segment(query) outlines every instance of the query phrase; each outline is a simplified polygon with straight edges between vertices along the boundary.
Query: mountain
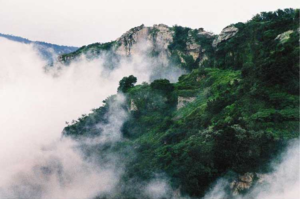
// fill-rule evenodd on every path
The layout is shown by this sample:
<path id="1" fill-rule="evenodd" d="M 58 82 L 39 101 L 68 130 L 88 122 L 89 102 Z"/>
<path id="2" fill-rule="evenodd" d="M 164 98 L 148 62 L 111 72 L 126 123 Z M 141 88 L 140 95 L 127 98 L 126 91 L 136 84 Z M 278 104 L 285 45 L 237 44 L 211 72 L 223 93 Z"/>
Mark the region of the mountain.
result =
<path id="1" fill-rule="evenodd" d="M 115 56 L 130 56 L 141 53 L 141 51 L 146 51 L 151 56 L 157 57 L 162 61 L 165 66 L 171 63 L 174 64 L 181 64 L 183 68 L 190 69 L 199 67 L 204 65 L 206 61 L 213 51 L 211 44 L 216 36 L 210 32 L 206 32 L 203 28 L 195 29 L 194 30 L 189 28 L 177 26 L 169 27 L 163 24 L 159 24 L 152 27 L 146 27 L 143 25 L 133 28 L 128 31 L 115 41 L 101 44 L 102 43 L 96 43 L 85 46 L 82 47 L 73 53 L 65 54 L 60 57 L 60 61 L 68 63 L 69 62 L 80 57 L 80 55 L 84 55 L 90 58 L 95 58 L 106 52 L 110 52 Z M 143 50 L 141 46 L 144 46 Z"/>
<path id="2" fill-rule="evenodd" d="M 299 138 L 299 9 L 286 9 L 273 12 L 265 12 L 258 14 L 245 23 L 229 24 L 218 36 L 200 29 L 192 29 L 178 26 L 170 27 L 163 25 L 156 25 L 152 27 L 139 26 L 130 30 L 115 41 L 102 44 L 98 43 L 84 46 L 74 52 L 60 56 L 60 61 L 67 64 L 84 55 L 91 60 L 107 53 L 114 57 L 133 56 L 141 52 L 141 45 L 147 47 L 145 52 L 150 56 L 160 58 L 162 67 L 180 67 L 187 73 L 179 77 L 178 82 L 172 83 L 166 79 L 157 79 L 151 82 L 137 85 L 135 76 L 124 77 L 120 82 L 119 94 L 106 98 L 103 106 L 96 109 L 90 114 L 82 117 L 65 127 L 64 135 L 78 140 L 85 139 L 96 139 L 112 121 L 120 121 L 120 115 L 125 113 L 129 116 L 120 127 L 123 138 L 119 141 L 93 145 L 84 149 L 87 155 L 96 154 L 100 157 L 107 153 L 119 154 L 121 163 L 125 164 L 125 170 L 115 194 L 103 198 L 146 198 L 140 190 L 140 186 L 133 186 L 151 181 L 156 174 L 165 174 L 174 192 L 165 198 L 170 198 L 180 195 L 194 197 L 203 197 L 213 183 L 221 177 L 226 177 L 230 182 L 226 190 L 226 198 L 232 198 L 245 193 L 254 186 L 266 180 L 263 176 L 269 171 L 269 162 L 279 154 L 289 141 Z M 126 96 L 124 103 L 116 107 L 120 94 Z M 111 119 L 111 110 L 118 111 L 118 117 Z"/>
<path id="3" fill-rule="evenodd" d="M 55 60 L 57 56 L 63 54 L 70 53 L 77 50 L 78 49 L 77 47 L 69 46 L 64 46 L 37 41 L 32 41 L 21 37 L 5 34 L 0 33 L 0 37 L 8 39 L 12 41 L 18 42 L 26 44 L 32 44 L 38 51 L 42 56 L 45 59 L 49 61 L 49 63 L 51 63 Z"/>

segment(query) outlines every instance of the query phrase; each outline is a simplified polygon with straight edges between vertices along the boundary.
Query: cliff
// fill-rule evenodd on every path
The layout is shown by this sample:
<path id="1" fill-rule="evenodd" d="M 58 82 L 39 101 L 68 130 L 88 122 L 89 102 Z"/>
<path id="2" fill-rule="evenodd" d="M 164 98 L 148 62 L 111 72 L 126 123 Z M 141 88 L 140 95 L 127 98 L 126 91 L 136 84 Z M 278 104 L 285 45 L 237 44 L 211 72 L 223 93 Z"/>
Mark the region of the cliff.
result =
<path id="1" fill-rule="evenodd" d="M 196 29 L 185 28 L 179 26 L 169 27 L 163 24 L 159 24 L 152 27 L 147 27 L 143 25 L 131 29 L 114 41 L 107 43 L 97 43 L 82 47 L 73 53 L 63 55 L 58 59 L 62 62 L 69 63 L 70 61 L 78 59 L 82 54 L 92 59 L 97 57 L 106 52 L 112 53 L 115 57 L 124 56 L 132 56 L 143 53 L 148 55 L 157 57 L 163 64 L 163 66 L 168 66 L 172 62 L 185 68 L 186 65 L 191 65 L 202 66 L 204 62 L 208 59 L 212 50 L 212 42 L 215 37 L 212 33 L 204 31 L 202 28 Z"/>

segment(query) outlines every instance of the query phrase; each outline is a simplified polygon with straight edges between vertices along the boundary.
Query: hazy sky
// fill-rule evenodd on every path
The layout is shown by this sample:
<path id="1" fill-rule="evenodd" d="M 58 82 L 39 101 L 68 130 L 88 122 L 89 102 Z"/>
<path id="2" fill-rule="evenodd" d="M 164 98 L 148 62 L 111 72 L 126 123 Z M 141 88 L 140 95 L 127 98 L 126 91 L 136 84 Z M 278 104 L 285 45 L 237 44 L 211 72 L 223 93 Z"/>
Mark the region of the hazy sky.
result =
<path id="1" fill-rule="evenodd" d="M 175 24 L 195 28 L 203 27 L 204 29 L 218 33 L 226 26 L 232 23 L 241 22 L 245 22 L 258 12 L 265 11 L 273 11 L 279 8 L 298 8 L 300 4 L 298 0 L 249 0 L 245 1 L 237 0 L 149 0 L 145 1 L 141 0 L 0 0 L 0 32 L 24 37 L 32 40 L 36 40 L 59 44 L 80 46 L 96 42 L 106 42 L 114 40 L 130 28 L 143 24 L 150 26 L 154 24 L 163 23 L 171 26 Z"/>

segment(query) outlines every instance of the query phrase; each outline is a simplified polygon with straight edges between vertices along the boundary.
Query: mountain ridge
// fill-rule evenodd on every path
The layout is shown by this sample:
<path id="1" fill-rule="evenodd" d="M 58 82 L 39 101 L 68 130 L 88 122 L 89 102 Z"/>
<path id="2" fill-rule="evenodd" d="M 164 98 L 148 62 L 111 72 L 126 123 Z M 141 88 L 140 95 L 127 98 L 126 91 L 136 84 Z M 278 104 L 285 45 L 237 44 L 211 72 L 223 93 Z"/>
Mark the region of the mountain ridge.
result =
<path id="1" fill-rule="evenodd" d="M 32 44 L 41 54 L 43 58 L 49 61 L 49 63 L 53 63 L 54 62 L 56 58 L 53 58 L 53 53 L 58 55 L 64 54 L 66 53 L 70 53 L 77 50 L 78 48 L 79 47 L 69 46 L 68 46 L 53 44 L 45 42 L 37 41 L 32 41 L 28 39 L 17 36 L 6 34 L 4 34 L 0 33 L 0 37 L 5 38 L 9 40 L 21 43 L 28 44 Z"/>
<path id="2" fill-rule="evenodd" d="M 190 65 L 186 62 L 196 62 L 201 65 L 207 58 L 205 51 L 200 44 L 207 45 L 205 40 L 202 44 L 201 39 L 214 39 L 214 34 L 207 32 L 202 28 L 196 29 L 192 29 L 179 26 L 169 27 L 167 25 L 161 24 L 155 25 L 151 27 L 147 27 L 142 24 L 142 25 L 132 28 L 115 40 L 107 43 L 96 43 L 84 46 L 72 53 L 63 55 L 59 57 L 59 61 L 67 63 L 74 59 L 78 58 L 81 55 L 85 55 L 88 57 L 97 57 L 103 52 L 107 51 L 111 52 L 117 56 L 130 56 L 141 52 L 141 42 L 146 47 L 150 56 L 156 56 L 164 62 L 164 65 L 168 65 L 169 60 L 173 55 L 175 59 L 180 59 L 183 64 Z M 180 32 L 185 32 L 187 41 L 176 46 L 171 44 L 176 37 L 176 33 L 180 35 Z"/>
<path id="3" fill-rule="evenodd" d="M 188 72 L 178 78 L 178 82 L 172 83 L 166 79 L 157 79 L 151 82 L 136 85 L 136 78 L 132 76 L 124 77 L 119 84 L 118 94 L 109 97 L 104 101 L 104 105 L 96 109 L 89 115 L 85 115 L 65 127 L 62 135 L 79 140 L 96 138 L 105 132 L 98 126 L 113 125 L 109 123 L 111 109 L 115 107 L 119 95 L 125 95 L 125 102 L 119 108 L 128 115 L 121 128 L 122 139 L 115 143 L 109 143 L 87 147 L 88 155 L 95 153 L 99 157 L 112 153 L 121 155 L 120 162 L 124 163 L 126 170 L 114 194 L 97 198 L 150 198 L 142 194 L 139 186 L 151 181 L 158 174 L 166 174 L 169 183 L 174 191 L 164 198 L 180 198 L 179 195 L 199 198 L 204 196 L 217 179 L 223 177 L 229 182 L 224 189 L 226 199 L 243 197 L 255 186 L 262 186 L 272 182 L 266 179 L 270 169 L 269 164 L 272 159 L 277 157 L 290 141 L 298 139 L 299 133 L 299 9 L 286 9 L 273 12 L 265 12 L 258 14 L 246 23 L 238 23 L 227 26 L 218 36 L 204 34 L 199 36 L 203 30 L 194 30 L 182 27 L 167 27 L 158 24 L 159 32 L 139 26 L 128 31 L 117 40 L 106 44 L 94 44 L 80 48 L 77 52 L 61 56 L 61 61 L 65 63 L 74 61 L 82 56 L 92 59 L 99 57 L 103 52 L 125 57 L 140 53 L 137 41 L 150 40 L 150 47 L 145 51 L 149 56 L 167 60 L 170 67 L 179 66 Z M 161 43 L 159 38 L 164 38 Z"/>

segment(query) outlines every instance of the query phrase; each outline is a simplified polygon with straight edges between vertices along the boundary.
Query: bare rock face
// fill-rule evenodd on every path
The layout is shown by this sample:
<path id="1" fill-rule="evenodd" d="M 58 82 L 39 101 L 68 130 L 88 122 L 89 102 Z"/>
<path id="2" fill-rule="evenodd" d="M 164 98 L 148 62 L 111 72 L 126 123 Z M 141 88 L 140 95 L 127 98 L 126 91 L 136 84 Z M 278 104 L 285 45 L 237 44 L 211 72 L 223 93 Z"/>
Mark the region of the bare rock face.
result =
<path id="1" fill-rule="evenodd" d="M 128 31 L 119 38 L 117 40 L 118 45 L 116 51 L 118 54 L 127 56 L 138 52 L 138 50 L 145 50 L 145 48 L 153 50 L 161 51 L 165 51 L 169 49 L 168 48 L 169 44 L 173 41 L 173 31 L 167 26 L 163 24 L 158 24 L 160 25 L 155 25 L 152 27 L 146 27 L 143 25 L 133 28 Z"/>
<path id="2" fill-rule="evenodd" d="M 192 31 L 194 30 L 190 30 L 188 34 L 188 38 L 186 44 L 186 48 L 185 52 L 177 52 L 181 61 L 181 63 L 185 63 L 183 56 L 190 56 L 192 57 L 194 61 L 199 60 L 199 66 L 201 67 L 204 61 L 208 60 L 208 57 L 206 53 L 206 49 L 204 49 L 201 45 L 197 43 L 195 39 L 192 35 Z M 199 37 L 203 37 L 210 38 L 214 37 L 214 35 L 213 33 L 204 31 L 203 28 L 199 28 L 198 31 L 197 36 Z"/>
<path id="3" fill-rule="evenodd" d="M 198 35 L 208 37 L 206 38 L 211 38 L 215 35 L 213 33 L 205 31 L 201 28 L 199 29 L 198 30 Z"/>
<path id="4" fill-rule="evenodd" d="M 288 41 L 290 37 L 290 33 L 291 34 L 295 31 L 292 30 L 288 30 L 290 31 L 287 31 L 278 35 L 275 39 L 275 40 L 279 40 L 280 43 L 284 43 Z"/>
<path id="5" fill-rule="evenodd" d="M 214 40 L 212 45 L 214 48 L 218 46 L 218 44 L 231 38 L 237 34 L 238 30 L 239 29 L 233 26 L 229 26 L 229 27 L 224 28 L 218 37 Z"/>
<path id="6" fill-rule="evenodd" d="M 149 30 L 149 28 L 145 27 L 143 26 L 145 25 L 142 25 L 131 29 L 124 34 L 119 38 L 117 39 L 117 43 L 118 45 L 116 51 L 117 54 L 124 56 L 128 56 L 133 54 L 137 52 L 138 48 L 137 44 L 139 43 L 146 42 Z"/>
<path id="7" fill-rule="evenodd" d="M 204 61 L 208 60 L 209 58 L 205 48 L 200 45 L 198 39 L 201 37 L 205 39 L 210 39 L 210 40 L 214 37 L 213 33 L 207 32 L 202 28 L 195 30 L 191 30 L 189 31 L 186 39 L 185 48 L 183 49 L 171 51 L 168 46 L 173 43 L 176 29 L 163 24 L 159 24 L 151 27 L 147 27 L 143 25 L 138 26 L 131 29 L 125 33 L 120 37 L 112 43 L 109 49 L 113 55 L 117 55 L 121 57 L 125 57 L 139 55 L 145 56 L 149 55 L 154 58 L 153 62 L 158 65 L 165 66 L 170 66 L 171 56 L 175 55 L 178 56 L 181 64 L 186 64 L 187 61 L 190 62 L 192 57 L 194 62 L 199 61 L 199 66 L 202 66 Z M 81 53 L 85 55 L 91 55 L 88 57 L 97 57 L 99 54 L 99 47 L 102 44 L 97 45 L 94 47 L 90 45 L 85 48 Z M 60 62 L 69 62 L 80 56 L 71 54 L 60 58 Z"/>
<path id="8" fill-rule="evenodd" d="M 234 180 L 230 185 L 233 195 L 238 195 L 239 193 L 240 192 L 248 189 L 252 186 L 254 177 L 254 174 L 252 173 L 245 173 L 244 175 L 240 175 L 237 180 Z"/>
<path id="9" fill-rule="evenodd" d="M 130 106 L 130 111 L 137 111 L 138 109 L 133 99 L 131 99 Z"/>
<path id="10" fill-rule="evenodd" d="M 146 52 L 157 52 L 159 59 L 163 64 L 167 66 L 169 58 L 171 54 L 168 48 L 169 44 L 173 41 L 173 31 L 167 26 L 163 24 L 159 24 L 152 27 L 146 27 L 143 25 L 133 28 L 125 33 L 121 37 L 117 39 L 117 45 L 114 51 L 119 55 L 124 56 L 128 56 Z"/>
<path id="11" fill-rule="evenodd" d="M 196 97 L 182 97 L 180 96 L 178 97 L 177 110 L 183 107 L 187 104 L 192 102 L 195 101 Z"/>
<path id="12" fill-rule="evenodd" d="M 200 68 L 206 60 L 209 60 L 208 56 L 205 54 L 202 55 L 202 57 L 200 53 L 201 58 L 199 62 L 199 63 Z"/>
<path id="13" fill-rule="evenodd" d="M 187 49 L 186 50 L 187 54 L 191 55 L 194 61 L 199 60 L 199 66 L 201 67 L 205 61 L 209 59 L 206 53 L 206 49 L 204 48 L 196 42 L 194 36 L 193 38 L 190 31 L 188 41 L 186 44 L 187 45 Z M 208 39 L 213 38 L 214 36 L 214 34 L 210 32 L 204 31 L 204 29 L 203 28 L 199 28 L 198 31 L 197 36 L 201 37 L 205 37 Z"/>
<path id="14" fill-rule="evenodd" d="M 133 28 L 128 31 L 119 38 L 117 40 L 117 45 L 114 51 L 119 55 L 124 56 L 128 56 L 140 53 L 146 52 L 156 52 L 159 59 L 163 65 L 168 65 L 171 53 L 168 47 L 173 41 L 174 33 L 173 29 L 163 24 L 159 24 L 152 27 L 146 27 L 143 25 Z M 190 31 L 188 35 L 188 39 L 186 44 L 186 48 L 185 52 L 178 52 L 180 57 L 181 63 L 186 63 L 185 62 L 182 56 L 191 56 L 195 62 L 198 58 L 201 65 L 204 61 L 208 59 L 204 49 L 196 42 Z M 210 38 L 214 36 L 213 33 L 207 32 L 200 28 L 197 34 L 199 36 L 205 36 L 206 38 Z"/>
<path id="15" fill-rule="evenodd" d="M 186 44 L 187 48 L 187 54 L 191 55 L 193 57 L 194 61 L 198 58 L 199 58 L 201 50 L 201 46 L 200 45 L 196 43 L 195 39 L 192 36 L 190 31 L 188 35 L 188 40 Z"/>
<path id="16" fill-rule="evenodd" d="M 151 32 L 148 37 L 148 40 L 151 41 L 152 45 L 152 50 L 156 52 L 159 52 L 158 56 L 160 61 L 162 61 L 163 65 L 168 65 L 169 61 L 169 57 L 171 56 L 171 52 L 169 51 L 168 47 L 173 41 L 173 36 L 174 32 L 167 26 L 163 24 L 158 24 L 160 25 L 155 25 L 151 28 L 150 32 Z"/>
<path id="17" fill-rule="evenodd" d="M 169 44 L 173 42 L 173 36 L 174 32 L 167 26 L 163 24 L 158 24 L 160 25 L 154 25 L 152 29 L 151 27 L 152 34 L 151 34 L 149 39 L 152 39 L 153 42 L 154 43 L 155 43 L 157 49 L 160 50 L 167 50 L 169 45 Z M 152 38 L 151 37 L 152 35 Z"/>
<path id="18" fill-rule="evenodd" d="M 242 175 L 239 175 L 237 179 L 233 180 L 230 184 L 231 193 L 235 196 L 241 193 L 241 192 L 249 190 L 252 186 L 258 186 L 265 183 L 272 183 L 273 179 L 274 180 L 272 176 L 268 174 L 252 173 L 249 172 Z"/>

